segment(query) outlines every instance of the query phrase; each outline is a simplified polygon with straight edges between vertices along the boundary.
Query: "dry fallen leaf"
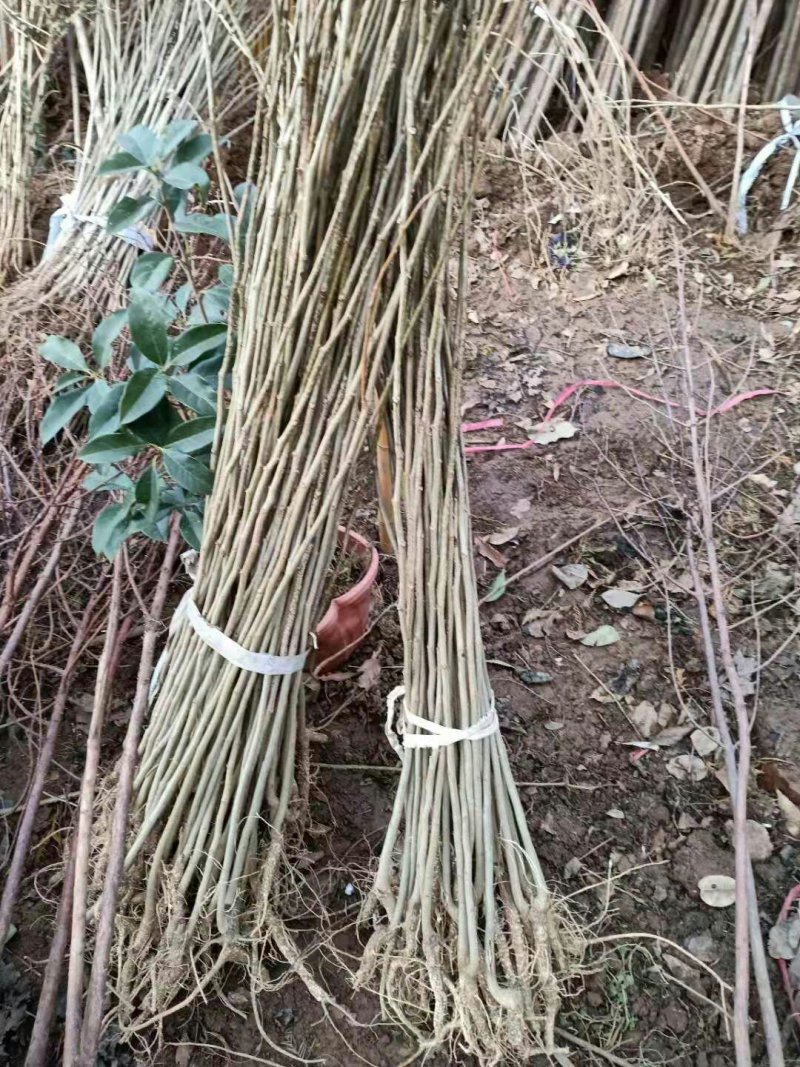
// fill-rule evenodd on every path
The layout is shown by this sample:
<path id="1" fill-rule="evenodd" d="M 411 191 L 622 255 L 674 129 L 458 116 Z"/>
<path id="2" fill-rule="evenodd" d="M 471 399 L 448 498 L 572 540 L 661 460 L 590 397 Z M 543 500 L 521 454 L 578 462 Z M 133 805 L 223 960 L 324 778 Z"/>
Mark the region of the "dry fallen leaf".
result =
<path id="1" fill-rule="evenodd" d="M 529 636 L 539 639 L 546 637 L 551 633 L 555 625 L 560 619 L 560 613 L 557 611 L 541 609 L 530 609 L 524 616 L 522 620 L 522 630 Z"/>
<path id="2" fill-rule="evenodd" d="M 482 539 L 487 543 L 496 546 L 502 546 L 517 537 L 519 533 L 520 527 L 518 526 L 511 526 L 503 527 L 496 531 L 487 535 Z"/>
<path id="3" fill-rule="evenodd" d="M 590 695 L 590 699 L 602 704 L 606 704 L 615 703 L 617 699 L 614 694 L 609 691 L 608 687 L 601 685 L 594 690 Z"/>
<path id="4" fill-rule="evenodd" d="M 637 728 L 644 738 L 651 738 L 658 728 L 658 718 L 656 708 L 650 703 L 644 700 L 630 711 L 629 716 L 631 721 Z"/>
<path id="5" fill-rule="evenodd" d="M 724 875 L 707 875 L 699 880 L 698 885 L 701 900 L 708 906 L 716 908 L 724 908 L 733 905 L 735 901 L 735 881 L 732 877 Z"/>
<path id="6" fill-rule="evenodd" d="M 679 780 L 688 780 L 692 782 L 700 782 L 708 776 L 708 769 L 700 758 L 694 755 L 684 754 L 672 758 L 666 763 L 665 768 L 670 775 Z"/>
<path id="7" fill-rule="evenodd" d="M 606 811 L 606 815 L 611 818 L 615 819 L 620 820 L 625 818 L 624 812 L 617 808 L 613 808 Z"/>
<path id="8" fill-rule="evenodd" d="M 602 625 L 595 630 L 580 637 L 580 643 L 588 647 L 602 647 L 616 643 L 620 640 L 620 634 L 612 625 Z"/>
<path id="9" fill-rule="evenodd" d="M 777 959 L 793 960 L 800 946 L 800 915 L 795 914 L 792 918 L 780 921 L 770 929 L 768 943 L 768 950 L 771 957 Z"/>
<path id="10" fill-rule="evenodd" d="M 367 690 L 374 688 L 378 683 L 381 667 L 377 652 L 364 661 L 359 668 L 357 683 L 362 689 Z"/>
<path id="11" fill-rule="evenodd" d="M 553 443 L 559 440 L 573 437 L 577 432 L 577 427 L 571 422 L 564 420 L 554 420 L 551 422 L 542 423 L 531 438 L 535 444 L 543 445 Z"/>
<path id="12" fill-rule="evenodd" d="M 800 837 L 800 808 L 796 804 L 780 791 L 776 791 L 776 797 L 779 808 L 784 819 L 787 833 L 791 836 L 796 838 Z"/>
<path id="13" fill-rule="evenodd" d="M 663 701 L 659 706 L 658 720 L 660 725 L 665 728 L 676 724 L 680 721 L 681 714 L 676 707 Z"/>
<path id="14" fill-rule="evenodd" d="M 762 472 L 758 472 L 747 476 L 747 480 L 753 484 L 757 485 L 769 491 L 775 489 L 778 482 Z"/>
<path id="15" fill-rule="evenodd" d="M 698 728 L 692 731 L 690 739 L 695 752 L 701 757 L 706 757 L 719 750 L 721 746 L 721 743 L 719 731 L 714 727 L 708 727 L 704 728 Z"/>
<path id="16" fill-rule="evenodd" d="M 641 600 L 636 603 L 632 609 L 632 614 L 637 617 L 645 619 L 649 621 L 654 621 L 656 617 L 654 606 L 648 601 L 641 601 Z"/>
<path id="17" fill-rule="evenodd" d="M 476 537 L 475 541 L 478 553 L 499 568 L 503 568 L 508 564 L 508 559 L 497 549 L 491 544 L 487 543 L 487 539 L 483 537 Z"/>
<path id="18" fill-rule="evenodd" d="M 641 594 L 620 588 L 613 588 L 607 590 L 601 594 L 602 600 L 611 607 L 617 610 L 627 610 L 632 608 L 640 598 Z"/>
<path id="19" fill-rule="evenodd" d="M 551 571 L 556 578 L 570 590 L 576 589 L 586 582 L 589 573 L 588 567 L 582 564 L 566 564 L 562 566 L 552 566 Z"/>

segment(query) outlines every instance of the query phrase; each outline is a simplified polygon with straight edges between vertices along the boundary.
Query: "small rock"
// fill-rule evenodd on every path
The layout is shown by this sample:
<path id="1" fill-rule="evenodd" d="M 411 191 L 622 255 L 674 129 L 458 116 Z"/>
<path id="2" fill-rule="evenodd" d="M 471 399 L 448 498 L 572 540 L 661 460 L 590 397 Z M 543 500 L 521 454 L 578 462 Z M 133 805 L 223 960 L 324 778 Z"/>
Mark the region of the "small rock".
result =
<path id="1" fill-rule="evenodd" d="M 663 958 L 663 962 L 672 975 L 686 984 L 692 983 L 696 977 L 696 973 L 694 969 L 689 963 L 678 957 L 664 951 Z"/>
<path id="2" fill-rule="evenodd" d="M 653 891 L 653 899 L 658 903 L 664 902 L 668 896 L 668 890 L 665 884 L 659 881 L 656 885 Z"/>
<path id="3" fill-rule="evenodd" d="M 645 358 L 652 355 L 652 349 L 647 345 L 630 345 L 616 342 L 612 342 L 607 345 L 607 354 L 613 358 L 626 359 L 634 359 Z"/>
<path id="4" fill-rule="evenodd" d="M 663 1026 L 676 1034 L 682 1034 L 688 1028 L 688 1016 L 686 1012 L 677 1005 L 672 1004 L 665 1007 L 661 1013 L 661 1019 Z"/>
<path id="5" fill-rule="evenodd" d="M 705 963 L 709 964 L 715 962 L 719 957 L 719 951 L 715 942 L 711 936 L 706 934 L 700 934 L 689 937 L 684 943 L 685 948 L 695 957 Z"/>
<path id="6" fill-rule="evenodd" d="M 762 862 L 766 860 L 772 855 L 773 847 L 768 830 L 764 825 L 753 820 L 747 820 L 746 827 L 746 833 L 750 857 L 755 862 Z"/>
<path id="7" fill-rule="evenodd" d="M 773 847 L 768 830 L 764 825 L 754 820 L 747 820 L 746 827 L 746 833 L 749 853 L 752 862 L 762 862 L 766 860 L 772 855 Z M 730 840 L 733 841 L 733 820 L 727 820 L 726 828 Z"/>
<path id="8" fill-rule="evenodd" d="M 595 990 L 591 990 L 586 993 L 586 998 L 590 1006 L 595 1008 L 599 1008 L 603 1005 L 604 999 L 602 994 Z"/>

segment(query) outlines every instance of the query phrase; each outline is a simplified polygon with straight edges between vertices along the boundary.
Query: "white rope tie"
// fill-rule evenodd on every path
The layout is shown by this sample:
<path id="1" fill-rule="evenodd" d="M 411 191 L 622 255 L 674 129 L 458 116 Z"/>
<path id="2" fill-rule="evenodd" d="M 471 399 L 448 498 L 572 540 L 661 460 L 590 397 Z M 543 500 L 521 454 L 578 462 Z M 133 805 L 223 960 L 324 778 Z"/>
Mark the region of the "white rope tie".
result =
<path id="1" fill-rule="evenodd" d="M 405 695 L 405 686 L 397 686 L 387 696 L 387 714 L 385 728 L 387 738 L 392 747 L 402 760 L 405 750 L 416 748 L 439 748 L 465 741 L 475 742 L 490 736 L 500 729 L 493 694 L 489 711 L 469 727 L 462 729 L 448 726 L 427 720 L 408 711 L 403 702 L 399 716 L 396 709 L 397 702 Z M 427 733 L 408 733 L 408 727 L 414 727 Z M 402 733 L 402 741 L 398 740 L 397 729 Z"/>
<path id="2" fill-rule="evenodd" d="M 201 641 L 234 666 L 246 671 L 267 676 L 279 676 L 295 674 L 303 670 L 308 655 L 307 651 L 291 656 L 280 656 L 269 653 L 253 652 L 238 643 L 205 619 L 193 599 L 194 586 L 186 591 L 173 615 L 169 629 L 169 637 L 173 636 L 182 620 L 186 619 Z M 167 656 L 167 645 L 158 661 L 152 677 L 149 694 L 152 702 L 160 687 L 160 678 Z M 197 553 L 191 550 L 183 554 L 182 559 L 187 572 L 194 580 Z"/>
<path id="3" fill-rule="evenodd" d="M 50 217 L 48 237 L 42 258 L 48 261 L 54 254 L 57 247 L 61 244 L 81 225 L 90 225 L 105 231 L 107 221 L 105 216 L 83 214 L 77 211 L 77 194 L 73 192 L 60 197 L 61 205 Z M 151 251 L 154 247 L 151 237 L 137 226 L 123 228 L 116 236 L 125 242 L 144 251 Z"/>

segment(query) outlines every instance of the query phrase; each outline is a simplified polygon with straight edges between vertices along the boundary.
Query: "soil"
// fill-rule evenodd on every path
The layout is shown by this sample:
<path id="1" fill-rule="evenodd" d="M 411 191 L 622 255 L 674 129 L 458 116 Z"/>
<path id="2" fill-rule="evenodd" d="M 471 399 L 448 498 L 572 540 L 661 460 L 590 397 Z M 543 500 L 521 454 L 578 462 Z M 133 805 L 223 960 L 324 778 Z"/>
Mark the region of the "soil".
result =
<path id="1" fill-rule="evenodd" d="M 585 974 L 571 983 L 560 1022 L 564 1030 L 629 1062 L 717 1067 L 735 1062 L 714 977 L 680 950 L 687 949 L 729 984 L 733 974 L 733 908 L 710 908 L 700 900 L 698 881 L 706 875 L 733 874 L 729 801 L 718 752 L 703 757 L 703 780 L 689 781 L 670 773 L 671 761 L 694 751 L 688 735 L 663 750 L 643 745 L 637 709 L 650 704 L 665 725 L 711 726 L 709 686 L 694 601 L 686 590 L 683 534 L 694 491 L 680 409 L 634 398 L 621 389 L 588 387 L 570 396 L 557 414 L 576 428 L 574 436 L 528 449 L 473 454 L 468 465 L 480 593 L 498 589 L 498 573 L 512 576 L 602 518 L 605 523 L 555 556 L 553 564 L 584 564 L 588 578 L 570 591 L 547 564 L 515 582 L 483 608 L 483 633 L 501 725 L 544 870 L 590 938 Z M 375 604 L 381 617 L 352 662 L 332 679 L 309 683 L 308 721 L 314 731 L 312 821 L 304 855 L 331 915 L 331 945 L 316 962 L 331 991 L 359 1021 L 358 1027 L 321 1008 L 297 981 L 259 1001 L 264 1029 L 280 1052 L 261 1041 L 246 987 L 231 973 L 221 994 L 170 1021 L 157 1058 L 134 1049 L 138 1063 L 218 1065 L 246 1062 L 325 1062 L 329 1067 L 471 1064 L 458 1050 L 420 1058 L 404 1035 L 379 1023 L 377 1000 L 365 993 L 353 995 L 342 964 L 357 967 L 359 944 L 353 921 L 391 811 L 398 763 L 383 734 L 385 699 L 401 671 L 402 644 L 392 603 L 397 593 L 392 560 L 383 558 Z M 582 379 L 611 379 L 676 403 L 682 400 L 680 308 L 672 246 L 650 250 L 650 263 L 608 277 L 601 248 L 581 243 L 582 258 L 560 271 L 530 256 L 526 242 L 507 223 L 519 206 L 513 172 L 500 166 L 490 174 L 474 236 L 464 417 L 473 421 L 502 416 L 504 426 L 468 434 L 468 445 L 528 440 L 561 390 Z M 769 300 L 760 308 L 749 294 L 762 267 L 745 255 L 726 264 L 734 279 L 727 287 L 690 264 L 685 269 L 690 349 L 697 367 L 696 394 L 714 402 L 759 387 L 782 389 L 781 397 L 749 399 L 709 421 L 718 488 L 760 469 L 775 485 L 748 480 L 721 517 L 722 553 L 734 654 L 766 660 L 792 633 L 797 587 L 796 530 L 775 538 L 776 523 L 796 490 L 797 390 L 793 372 L 797 302 Z M 776 773 L 789 791 L 800 760 L 800 734 L 793 697 L 800 672 L 797 643 L 790 642 L 759 680 L 750 817 L 766 829 L 772 853 L 755 866 L 764 937 L 800 875 L 800 849 L 775 806 Z M 28 909 L 5 963 L 24 978 L 8 982 L 0 971 L 0 999 L 12 988 L 18 1014 L 32 1010 L 21 992 L 40 970 L 54 894 L 27 893 Z M 623 583 L 642 592 L 637 614 L 608 607 L 600 594 Z M 377 540 L 374 506 L 361 494 L 355 504 L 353 527 Z M 628 361 L 607 356 L 608 342 L 648 346 L 649 354 Z M 620 639 L 601 648 L 582 645 L 580 637 L 610 624 Z M 772 566 L 793 597 L 780 607 L 763 583 Z M 22 1044 L 0 1034 L 0 1063 L 20 1062 Z M 603 1061 L 564 1039 L 572 1065 Z M 800 1063 L 796 1034 L 786 1028 L 788 1058 Z M 15 802 L 14 777 L 5 777 L 4 802 Z M 779 1016 L 786 1013 L 784 994 L 773 972 Z M 762 1062 L 761 1035 L 753 1032 L 753 1062 Z M 113 1047 L 108 1061 L 129 1062 L 131 1053 Z M 753 624 L 752 605 L 773 605 Z M 500 534 L 493 553 L 478 539 Z M 358 672 L 369 659 L 381 669 Z"/>

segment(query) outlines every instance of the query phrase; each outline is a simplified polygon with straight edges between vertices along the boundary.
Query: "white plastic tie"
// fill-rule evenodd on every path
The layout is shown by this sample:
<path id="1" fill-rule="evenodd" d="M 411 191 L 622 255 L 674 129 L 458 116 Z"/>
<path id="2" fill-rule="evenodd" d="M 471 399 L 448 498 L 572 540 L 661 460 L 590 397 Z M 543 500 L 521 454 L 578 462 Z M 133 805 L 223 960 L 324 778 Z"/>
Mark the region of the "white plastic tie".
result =
<path id="1" fill-rule="evenodd" d="M 399 717 L 397 713 L 397 703 L 405 696 L 405 686 L 397 686 L 387 696 L 387 713 L 385 730 L 388 742 L 402 760 L 405 750 L 416 748 L 440 748 L 466 741 L 472 742 L 481 740 L 490 736 L 500 730 L 493 694 L 489 711 L 469 727 L 461 729 L 433 722 L 409 712 L 403 703 Z M 425 733 L 409 733 L 409 727 L 413 727 Z M 402 732 L 402 741 L 398 740 L 397 728 Z"/>
<path id="2" fill-rule="evenodd" d="M 800 99 L 788 94 L 778 102 L 779 112 L 784 131 L 762 147 L 742 174 L 740 181 L 737 199 L 737 229 L 743 235 L 748 232 L 747 205 L 747 195 L 770 157 L 781 148 L 791 145 L 795 148 L 795 154 L 781 200 L 780 210 L 784 211 L 788 208 L 793 190 L 800 173 Z"/>
<path id="3" fill-rule="evenodd" d="M 64 237 L 68 237 L 79 225 L 90 225 L 102 230 L 106 229 L 106 217 L 79 213 L 76 209 L 77 194 L 73 192 L 60 197 L 61 205 L 50 217 L 48 235 L 42 259 L 49 260 Z M 125 242 L 144 251 L 151 251 L 154 247 L 152 239 L 144 231 L 137 227 L 127 227 L 115 235 Z"/>
<path id="4" fill-rule="evenodd" d="M 173 615 L 169 629 L 169 637 L 173 636 L 183 619 L 187 620 L 198 637 L 208 646 L 233 665 L 248 672 L 269 676 L 291 675 L 303 670 L 308 655 L 307 651 L 291 656 L 280 656 L 268 653 L 253 652 L 239 644 L 205 619 L 193 599 L 194 586 L 186 591 Z M 167 655 L 168 646 L 163 650 L 152 676 L 149 693 L 151 703 L 157 694 Z M 196 576 L 197 552 L 190 550 L 181 555 L 187 573 L 193 580 Z"/>
<path id="5" fill-rule="evenodd" d="M 204 618 L 193 599 L 193 589 L 189 589 L 184 596 L 176 614 L 182 613 L 188 620 L 194 631 L 203 642 L 236 667 L 249 672 L 264 675 L 289 675 L 297 673 L 303 669 L 307 656 L 307 652 L 289 656 L 280 656 L 268 653 L 259 653 L 248 650 L 211 624 Z"/>

